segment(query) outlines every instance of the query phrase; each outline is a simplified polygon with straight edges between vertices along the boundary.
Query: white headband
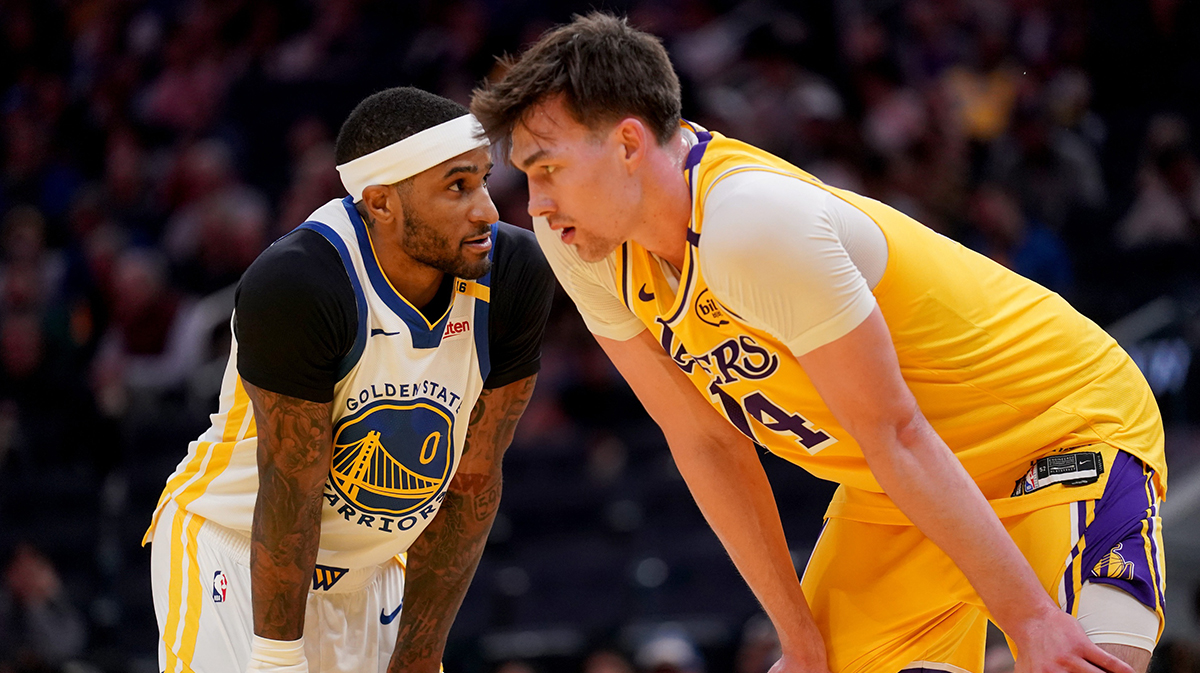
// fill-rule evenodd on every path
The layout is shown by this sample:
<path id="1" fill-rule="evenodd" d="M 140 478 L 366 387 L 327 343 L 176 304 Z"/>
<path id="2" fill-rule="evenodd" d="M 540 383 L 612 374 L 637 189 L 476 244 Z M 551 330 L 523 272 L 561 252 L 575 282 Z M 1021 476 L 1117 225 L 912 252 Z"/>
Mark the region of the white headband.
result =
<path id="1" fill-rule="evenodd" d="M 389 185 L 402 181 L 472 149 L 489 145 L 482 127 L 473 115 L 467 114 L 422 131 L 375 151 L 336 167 L 343 184 L 356 203 L 362 199 L 363 190 L 369 185 Z"/>

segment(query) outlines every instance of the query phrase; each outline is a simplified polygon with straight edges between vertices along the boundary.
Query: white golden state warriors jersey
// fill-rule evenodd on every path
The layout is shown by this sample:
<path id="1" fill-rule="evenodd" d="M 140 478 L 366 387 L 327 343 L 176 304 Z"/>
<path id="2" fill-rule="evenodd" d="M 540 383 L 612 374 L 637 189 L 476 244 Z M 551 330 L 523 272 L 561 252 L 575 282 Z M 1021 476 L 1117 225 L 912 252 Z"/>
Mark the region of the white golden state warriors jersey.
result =
<path id="1" fill-rule="evenodd" d="M 467 433 L 468 419 L 488 373 L 488 311 L 490 273 L 477 281 L 455 279 L 453 297 L 445 314 L 432 324 L 394 289 L 377 263 L 369 233 L 350 199 L 329 201 L 301 225 L 322 235 L 336 248 L 346 268 L 356 298 L 358 323 L 355 344 L 340 366 L 332 410 L 333 451 L 329 475 L 325 486 L 318 565 L 340 570 L 378 564 L 406 550 L 436 514 L 458 466 Z M 237 346 L 235 338 L 223 381 L 218 412 L 212 416 L 212 426 L 189 446 L 189 452 L 169 479 L 154 517 L 170 499 L 181 509 L 249 536 L 258 488 L 257 431 L 250 402 L 236 368 Z"/>

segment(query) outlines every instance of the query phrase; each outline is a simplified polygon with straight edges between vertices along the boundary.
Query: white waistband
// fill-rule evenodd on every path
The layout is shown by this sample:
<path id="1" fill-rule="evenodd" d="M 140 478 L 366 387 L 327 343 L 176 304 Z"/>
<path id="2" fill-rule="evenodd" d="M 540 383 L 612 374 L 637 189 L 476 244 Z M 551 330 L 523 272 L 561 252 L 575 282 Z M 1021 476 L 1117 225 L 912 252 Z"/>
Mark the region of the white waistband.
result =
<path id="1" fill-rule="evenodd" d="M 222 526 L 206 519 L 203 524 L 199 534 L 202 543 L 211 544 L 225 551 L 238 563 L 250 567 L 251 538 L 238 531 Z M 312 589 L 310 584 L 310 593 L 340 594 L 361 590 L 371 583 L 379 573 L 381 565 L 350 569 L 322 566 L 338 575 L 337 579 L 329 583 L 328 588 Z"/>

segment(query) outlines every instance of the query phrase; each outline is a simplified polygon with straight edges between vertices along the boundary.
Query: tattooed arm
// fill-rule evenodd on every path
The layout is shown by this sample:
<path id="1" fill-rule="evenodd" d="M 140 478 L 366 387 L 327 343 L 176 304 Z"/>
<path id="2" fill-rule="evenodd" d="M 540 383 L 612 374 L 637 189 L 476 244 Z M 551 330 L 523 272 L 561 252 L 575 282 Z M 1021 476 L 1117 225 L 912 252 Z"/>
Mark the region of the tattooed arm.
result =
<path id="1" fill-rule="evenodd" d="M 437 673 L 449 631 L 479 562 L 498 507 L 501 491 L 501 464 L 503 455 L 512 440 L 515 428 L 530 398 L 536 379 L 535 375 L 495 389 L 484 390 L 472 411 L 462 461 L 437 515 L 408 551 L 404 601 L 396 647 L 389 666 L 389 673 Z"/>
<path id="2" fill-rule="evenodd" d="M 319 544 L 322 495 L 331 459 L 331 403 L 316 403 L 264 390 L 242 381 L 253 405 L 258 434 L 257 456 L 259 475 L 259 489 L 253 517 L 251 552 L 253 626 L 255 635 L 275 640 L 292 641 L 303 636 L 306 599 L 312 579 Z"/>

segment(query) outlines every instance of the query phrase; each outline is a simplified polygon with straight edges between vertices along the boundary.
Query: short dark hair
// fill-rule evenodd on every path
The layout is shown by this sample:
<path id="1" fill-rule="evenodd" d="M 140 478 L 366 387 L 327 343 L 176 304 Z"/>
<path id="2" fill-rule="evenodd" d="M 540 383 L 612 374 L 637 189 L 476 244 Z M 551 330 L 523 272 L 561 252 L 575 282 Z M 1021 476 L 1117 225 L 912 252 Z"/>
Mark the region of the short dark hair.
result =
<path id="1" fill-rule="evenodd" d="M 419 132 L 467 114 L 468 109 L 458 103 L 423 90 L 411 87 L 394 87 L 372 94 L 357 105 L 342 124 L 337 137 L 335 147 L 335 162 L 341 165 L 392 144 Z"/>
<path id="2" fill-rule="evenodd" d="M 630 26 L 626 19 L 594 11 L 586 16 L 575 16 L 571 23 L 551 29 L 518 58 L 506 57 L 500 62 L 507 71 L 503 78 L 474 91 L 471 108 L 492 141 L 502 146 L 507 144 L 515 127 L 532 107 L 553 96 L 561 95 L 568 111 L 582 124 L 594 129 L 632 115 L 641 119 L 651 129 L 660 145 L 666 144 L 678 130 L 681 116 L 680 84 L 665 48 L 657 37 Z"/>

